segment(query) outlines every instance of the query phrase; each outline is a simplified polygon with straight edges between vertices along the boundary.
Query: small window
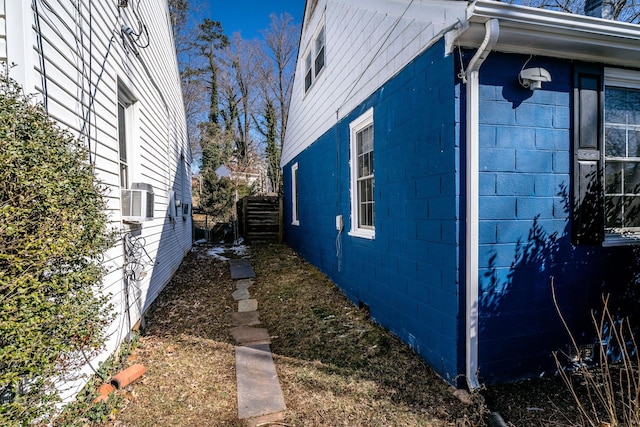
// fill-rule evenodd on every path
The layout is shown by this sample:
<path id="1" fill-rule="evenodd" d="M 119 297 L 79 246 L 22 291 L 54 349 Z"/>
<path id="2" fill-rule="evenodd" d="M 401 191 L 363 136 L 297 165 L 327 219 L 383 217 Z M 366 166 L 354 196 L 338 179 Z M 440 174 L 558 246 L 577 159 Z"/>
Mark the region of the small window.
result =
<path id="1" fill-rule="evenodd" d="M 324 68 L 326 63 L 325 32 L 325 26 L 323 22 L 313 37 L 312 41 L 307 48 L 304 58 L 304 87 L 305 93 L 309 90 L 315 81 L 316 78 Z"/>
<path id="2" fill-rule="evenodd" d="M 316 55 L 314 64 L 315 70 L 315 76 L 317 76 L 324 67 L 325 61 L 325 27 L 323 26 L 320 31 L 316 37 L 315 42 L 315 49 Z"/>
<path id="3" fill-rule="evenodd" d="M 374 175 L 374 142 L 373 109 L 372 108 L 350 124 L 351 172 L 351 203 L 352 207 L 351 216 L 351 228 L 350 235 L 373 239 L 375 235 L 375 209 L 374 190 L 375 186 Z"/>
<path id="4" fill-rule="evenodd" d="M 306 57 L 305 64 L 305 92 L 309 89 L 313 81 L 312 59 L 312 57 L 311 52 L 309 52 Z"/>
<path id="5" fill-rule="evenodd" d="M 120 186 L 125 189 L 129 188 L 129 175 L 127 159 L 127 131 L 128 133 L 127 124 L 127 107 L 120 99 L 118 102 L 118 132 L 119 152 Z"/>
<path id="6" fill-rule="evenodd" d="M 291 181 L 292 195 L 291 199 L 292 207 L 291 205 L 292 215 L 292 225 L 299 225 L 299 212 L 298 177 L 298 162 L 291 166 Z"/>

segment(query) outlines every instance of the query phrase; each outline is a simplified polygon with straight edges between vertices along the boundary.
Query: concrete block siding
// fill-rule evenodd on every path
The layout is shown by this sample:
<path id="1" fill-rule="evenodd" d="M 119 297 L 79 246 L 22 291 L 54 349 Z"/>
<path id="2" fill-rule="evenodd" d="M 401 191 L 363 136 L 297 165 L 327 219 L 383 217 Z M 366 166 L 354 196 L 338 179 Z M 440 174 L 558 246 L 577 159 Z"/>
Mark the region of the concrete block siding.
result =
<path id="1" fill-rule="evenodd" d="M 285 190 L 291 188 L 291 164 L 298 162 L 299 214 L 300 226 L 291 226 L 290 196 L 287 192 L 285 223 L 287 241 L 307 259 L 330 277 L 354 303 L 367 305 L 373 318 L 409 344 L 448 381 L 453 381 L 458 372 L 459 231 L 459 148 L 456 138 L 456 100 L 452 57 L 445 57 L 443 43 L 439 43 L 417 58 L 358 107 L 284 167 Z M 350 218 L 349 123 L 372 106 L 374 110 L 375 218 L 376 237 L 372 240 L 349 236 Z M 345 229 L 339 237 L 335 228 L 335 215 L 344 215 Z M 341 255 L 336 254 L 336 238 L 341 242 Z"/>
<path id="2" fill-rule="evenodd" d="M 354 303 L 367 305 L 375 321 L 388 328 L 416 350 L 442 377 L 451 382 L 464 370 L 465 336 L 464 230 L 465 182 L 464 140 L 465 100 L 463 83 L 455 79 L 457 57 L 444 55 L 443 43 L 438 43 L 415 59 L 284 167 L 286 239 L 292 247 L 334 281 Z M 529 56 L 492 53 L 481 68 L 480 82 L 479 269 L 479 371 L 481 382 L 507 381 L 537 375 L 554 369 L 552 350 L 565 349 L 569 341 L 552 302 L 551 283 L 553 279 L 559 303 L 576 336 L 591 341 L 590 310 L 599 307 L 601 293 L 627 285 L 634 272 L 631 249 L 575 246 L 571 243 L 572 62 L 534 57 L 528 66 L 542 66 L 551 72 L 553 80 L 534 92 L 520 88 L 516 77 Z M 375 207 L 375 240 L 350 236 L 349 124 L 371 107 L 374 111 Z M 299 225 L 291 225 L 291 166 L 298 163 L 298 201 Z M 345 230 L 340 234 L 335 230 L 335 215 L 344 215 Z"/>
<path id="3" fill-rule="evenodd" d="M 543 89 L 533 92 L 519 87 L 516 77 L 529 56 L 511 55 L 492 53 L 481 68 L 480 135 L 480 246 L 479 251 L 480 285 L 480 326 L 479 363 L 481 380 L 488 382 L 511 380 L 544 373 L 554 368 L 551 351 L 566 347 L 567 337 L 552 302 L 551 283 L 553 279 L 563 313 L 569 319 L 577 336 L 592 336 L 589 318 L 590 310 L 596 307 L 607 282 L 623 284 L 624 264 L 629 262 L 630 250 L 572 246 L 570 237 L 571 141 L 572 64 L 568 61 L 533 58 L 527 66 L 542 66 L 551 72 L 553 82 L 543 84 Z"/>

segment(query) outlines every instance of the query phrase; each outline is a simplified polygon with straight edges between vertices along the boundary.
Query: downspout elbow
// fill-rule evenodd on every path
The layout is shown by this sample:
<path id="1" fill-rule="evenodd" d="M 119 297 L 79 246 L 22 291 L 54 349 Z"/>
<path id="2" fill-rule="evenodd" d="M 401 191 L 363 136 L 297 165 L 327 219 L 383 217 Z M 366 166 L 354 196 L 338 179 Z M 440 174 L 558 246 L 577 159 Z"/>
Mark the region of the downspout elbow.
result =
<path id="1" fill-rule="evenodd" d="M 482 64 L 492 50 L 498 39 L 500 30 L 498 18 L 493 18 L 485 22 L 485 35 L 483 41 L 469 63 L 466 71 L 467 77 L 470 73 L 479 71 Z"/>

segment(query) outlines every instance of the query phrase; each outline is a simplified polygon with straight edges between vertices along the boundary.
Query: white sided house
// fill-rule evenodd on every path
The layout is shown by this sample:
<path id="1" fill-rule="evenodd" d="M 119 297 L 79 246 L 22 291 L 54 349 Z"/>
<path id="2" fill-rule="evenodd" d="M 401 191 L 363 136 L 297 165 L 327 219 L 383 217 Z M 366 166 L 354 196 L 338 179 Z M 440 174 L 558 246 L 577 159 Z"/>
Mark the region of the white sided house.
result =
<path id="1" fill-rule="evenodd" d="M 191 160 L 176 55 L 166 0 L 125 1 L 65 0 L 0 0 L 0 60 L 8 64 L 9 76 L 20 83 L 25 92 L 43 104 L 51 117 L 85 144 L 98 181 L 106 188 L 106 202 L 111 225 L 120 235 L 117 245 L 105 254 L 104 264 L 108 272 L 104 279 L 104 290 L 111 295 L 116 317 L 107 333 L 108 341 L 104 352 L 83 369 L 85 379 L 61 385 L 64 399 L 73 398 L 89 375 L 127 339 L 132 328 L 169 281 L 192 244 L 191 209 Z"/>

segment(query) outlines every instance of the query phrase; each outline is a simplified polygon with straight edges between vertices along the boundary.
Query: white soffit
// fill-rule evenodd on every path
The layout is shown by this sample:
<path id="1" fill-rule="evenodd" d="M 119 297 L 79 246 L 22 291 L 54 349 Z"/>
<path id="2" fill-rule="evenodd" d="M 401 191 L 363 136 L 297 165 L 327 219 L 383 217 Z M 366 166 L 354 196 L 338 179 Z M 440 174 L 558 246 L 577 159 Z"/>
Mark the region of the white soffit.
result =
<path id="1" fill-rule="evenodd" d="M 467 24 L 454 37 L 453 44 L 465 47 L 477 48 L 483 40 L 485 31 L 484 24 L 487 20 L 494 18 L 499 19 L 500 29 L 500 36 L 494 49 L 501 52 L 531 54 L 594 62 L 601 62 L 614 65 L 636 67 L 640 67 L 640 25 L 579 15 L 484 0 L 478 0 L 468 6 L 467 13 Z"/>

